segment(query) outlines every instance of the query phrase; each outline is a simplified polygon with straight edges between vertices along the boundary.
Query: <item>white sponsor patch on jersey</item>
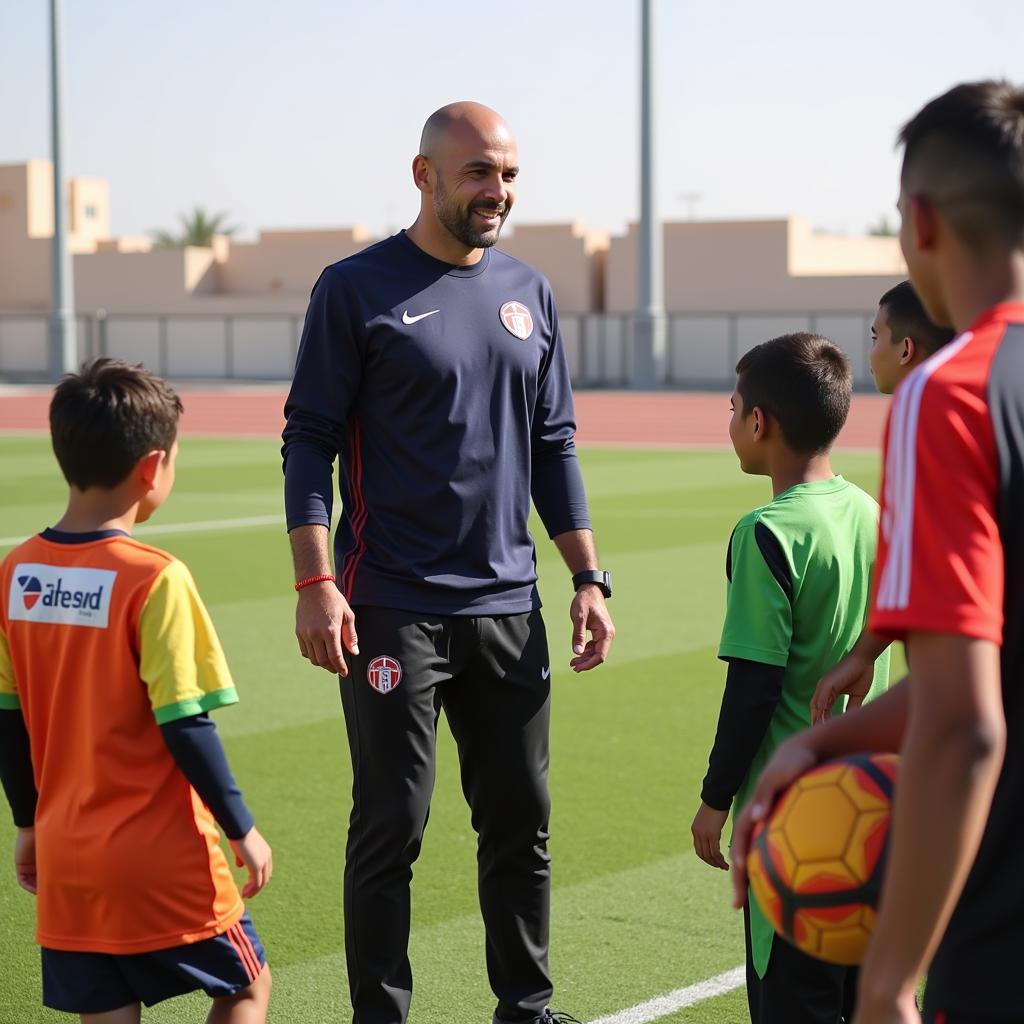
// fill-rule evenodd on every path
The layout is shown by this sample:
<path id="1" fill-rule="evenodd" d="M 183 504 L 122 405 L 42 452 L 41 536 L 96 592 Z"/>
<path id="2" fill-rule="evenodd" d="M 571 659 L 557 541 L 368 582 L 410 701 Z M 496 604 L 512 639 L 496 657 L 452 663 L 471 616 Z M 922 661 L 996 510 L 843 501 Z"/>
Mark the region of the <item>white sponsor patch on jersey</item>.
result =
<path id="1" fill-rule="evenodd" d="M 21 563 L 16 566 L 12 577 L 8 603 L 8 615 L 10 620 L 106 628 L 108 624 L 111 596 L 117 572 L 113 570 L 86 568 L 71 568 L 35 563 Z"/>

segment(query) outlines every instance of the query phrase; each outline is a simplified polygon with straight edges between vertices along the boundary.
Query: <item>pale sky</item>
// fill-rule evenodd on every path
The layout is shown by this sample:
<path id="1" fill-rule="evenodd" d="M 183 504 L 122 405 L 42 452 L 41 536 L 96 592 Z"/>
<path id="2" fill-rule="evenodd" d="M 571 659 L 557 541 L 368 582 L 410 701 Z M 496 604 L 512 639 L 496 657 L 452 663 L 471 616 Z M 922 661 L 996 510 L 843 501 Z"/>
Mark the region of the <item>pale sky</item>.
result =
<path id="1" fill-rule="evenodd" d="M 447 101 L 473 98 L 499 109 L 518 137 L 522 170 L 512 224 L 579 220 L 619 233 L 638 211 L 638 1 L 523 0 L 505 5 L 449 0 L 179 0 L 172 4 L 119 0 L 65 0 L 68 175 L 105 177 L 111 181 L 114 234 L 139 234 L 176 224 L 176 213 L 198 204 L 227 213 L 249 238 L 260 228 L 367 226 L 379 233 L 411 223 L 418 205 L 409 170 L 425 116 Z M 656 0 L 659 204 L 665 219 L 684 219 L 691 205 L 682 195 L 696 192 L 695 216 L 706 219 L 804 215 L 820 228 L 859 233 L 893 209 L 898 164 L 893 145 L 897 128 L 928 99 L 959 81 L 994 76 L 1024 81 L 1024 3 L 1019 0 L 846 0 L 736 0 L 717 3 Z M 49 156 L 48 5 L 45 0 L 0 0 L 0 164 Z"/>

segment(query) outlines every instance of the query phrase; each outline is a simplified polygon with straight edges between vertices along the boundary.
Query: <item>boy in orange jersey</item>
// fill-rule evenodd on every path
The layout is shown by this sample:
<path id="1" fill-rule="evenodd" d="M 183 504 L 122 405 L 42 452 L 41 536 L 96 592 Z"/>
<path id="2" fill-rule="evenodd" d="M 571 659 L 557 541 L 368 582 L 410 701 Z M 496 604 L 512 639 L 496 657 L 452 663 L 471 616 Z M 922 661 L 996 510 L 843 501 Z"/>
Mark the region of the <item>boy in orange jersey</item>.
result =
<path id="1" fill-rule="evenodd" d="M 142 1007 L 202 987 L 212 998 L 210 1024 L 264 1024 L 271 982 L 262 948 L 219 845 L 218 822 L 250 875 L 242 894 L 255 895 L 272 876 L 271 854 L 235 784 L 208 711 L 238 700 L 222 649 L 187 568 L 171 555 L 131 539 L 131 530 L 164 502 L 173 486 L 180 401 L 168 385 L 140 367 L 101 358 L 59 382 L 49 410 L 53 449 L 71 489 L 67 509 L 57 525 L 27 540 L 0 562 L 0 775 L 18 830 L 14 857 L 19 885 L 37 896 L 37 940 L 42 948 L 43 1002 L 51 1008 L 79 1014 L 87 1024 L 138 1024 Z"/>

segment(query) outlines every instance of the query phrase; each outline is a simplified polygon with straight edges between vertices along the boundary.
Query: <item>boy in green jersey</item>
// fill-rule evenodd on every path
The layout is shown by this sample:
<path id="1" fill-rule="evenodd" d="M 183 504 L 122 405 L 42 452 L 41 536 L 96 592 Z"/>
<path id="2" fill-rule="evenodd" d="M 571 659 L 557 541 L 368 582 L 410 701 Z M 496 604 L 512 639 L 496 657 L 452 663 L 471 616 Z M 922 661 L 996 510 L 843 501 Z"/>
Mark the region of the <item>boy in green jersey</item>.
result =
<path id="1" fill-rule="evenodd" d="M 852 649 L 866 623 L 879 510 L 873 498 L 831 471 L 830 448 L 847 418 L 853 384 L 848 360 L 836 346 L 820 336 L 788 334 L 757 346 L 739 360 L 729 433 L 743 472 L 771 477 L 772 500 L 742 517 L 730 537 L 726 562 L 727 608 L 718 655 L 729 665 L 717 732 L 692 829 L 696 855 L 714 867 L 729 869 L 719 843 L 730 810 L 741 810 L 764 764 L 782 741 L 810 725 L 810 701 L 819 679 Z M 748 1003 L 753 1024 L 834 1024 L 852 1019 L 855 970 L 814 960 L 777 938 L 754 902 L 749 900 L 745 915 Z M 886 688 L 889 667 L 887 652 L 876 661 L 871 697 Z"/>
<path id="2" fill-rule="evenodd" d="M 910 281 L 906 279 L 890 289 L 880 298 L 877 313 L 870 327 L 872 344 L 868 354 L 869 364 L 877 391 L 890 396 L 909 374 L 954 338 L 954 329 L 937 325 L 931 321 Z M 830 714 L 839 694 L 847 694 L 846 708 L 859 706 L 872 685 L 875 662 L 891 641 L 866 629 L 857 643 L 842 661 L 823 676 L 811 700 L 812 725 L 824 721 Z"/>

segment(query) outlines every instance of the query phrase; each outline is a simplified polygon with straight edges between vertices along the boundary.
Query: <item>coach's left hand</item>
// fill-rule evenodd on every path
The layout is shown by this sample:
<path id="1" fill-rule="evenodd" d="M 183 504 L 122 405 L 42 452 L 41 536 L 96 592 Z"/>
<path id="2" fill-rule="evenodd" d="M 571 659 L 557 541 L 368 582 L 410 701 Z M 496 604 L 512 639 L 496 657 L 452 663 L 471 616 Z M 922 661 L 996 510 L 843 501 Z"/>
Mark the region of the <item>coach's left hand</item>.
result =
<path id="1" fill-rule="evenodd" d="M 615 629 L 608 611 L 603 593 L 596 584 L 584 584 L 577 591 L 570 608 L 570 618 L 573 624 L 572 647 L 575 657 L 568 663 L 575 672 L 586 671 L 596 667 L 606 661 L 615 633 Z M 587 642 L 586 637 L 588 630 L 592 638 Z"/>

